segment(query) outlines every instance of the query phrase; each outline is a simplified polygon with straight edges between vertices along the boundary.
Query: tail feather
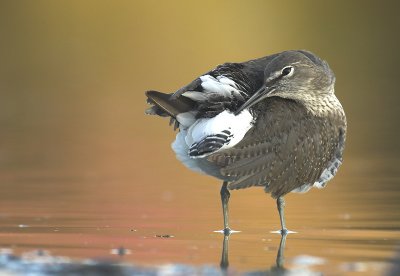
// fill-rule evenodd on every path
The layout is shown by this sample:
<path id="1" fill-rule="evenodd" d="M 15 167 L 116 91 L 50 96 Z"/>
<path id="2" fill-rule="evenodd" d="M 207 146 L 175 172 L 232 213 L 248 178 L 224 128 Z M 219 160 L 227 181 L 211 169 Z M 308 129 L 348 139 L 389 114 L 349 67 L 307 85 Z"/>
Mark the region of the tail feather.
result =
<path id="1" fill-rule="evenodd" d="M 188 98 L 184 97 L 172 98 L 172 94 L 167 94 L 156 91 L 146 91 L 146 95 L 150 104 L 154 104 L 154 107 L 150 108 L 148 114 L 153 114 L 162 115 L 163 112 L 174 118 L 181 113 L 187 112 L 193 109 L 195 102 Z"/>

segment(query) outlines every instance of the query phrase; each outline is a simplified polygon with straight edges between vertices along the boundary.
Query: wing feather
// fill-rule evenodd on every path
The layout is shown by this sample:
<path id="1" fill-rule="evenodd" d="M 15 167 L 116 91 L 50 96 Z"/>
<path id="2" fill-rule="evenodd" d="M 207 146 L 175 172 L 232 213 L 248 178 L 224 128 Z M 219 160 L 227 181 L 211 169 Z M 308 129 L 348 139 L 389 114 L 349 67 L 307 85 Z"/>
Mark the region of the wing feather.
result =
<path id="1" fill-rule="evenodd" d="M 295 102 L 277 98 L 267 102 L 265 107 L 261 107 L 267 111 L 260 115 L 254 128 L 234 148 L 219 152 L 209 158 L 220 163 L 222 175 L 235 177 L 235 181 L 230 182 L 229 189 L 239 189 L 254 186 L 265 186 L 266 191 L 271 193 L 273 197 L 281 196 L 307 183 L 313 183 L 318 180 L 322 172 L 327 166 L 338 143 L 328 141 L 329 133 L 332 128 L 324 122 L 312 119 L 303 106 Z"/>

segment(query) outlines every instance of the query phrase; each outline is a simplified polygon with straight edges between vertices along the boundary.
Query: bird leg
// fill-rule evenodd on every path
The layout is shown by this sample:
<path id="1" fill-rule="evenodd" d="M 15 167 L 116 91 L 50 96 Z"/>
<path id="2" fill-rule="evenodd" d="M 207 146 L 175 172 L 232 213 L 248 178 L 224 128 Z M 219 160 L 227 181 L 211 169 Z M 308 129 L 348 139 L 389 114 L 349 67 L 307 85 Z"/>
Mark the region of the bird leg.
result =
<path id="1" fill-rule="evenodd" d="M 286 228 L 284 212 L 285 202 L 283 197 L 278 197 L 277 200 L 277 206 L 280 218 L 281 226 L 281 233 L 282 235 L 286 235 L 288 232 L 287 228 Z"/>
<path id="2" fill-rule="evenodd" d="M 224 181 L 220 191 L 222 204 L 223 213 L 224 223 L 224 229 L 223 231 L 225 235 L 229 235 L 231 233 L 231 229 L 229 227 L 228 207 L 229 197 L 230 199 L 230 193 L 227 187 L 228 186 L 228 182 L 226 181 Z"/>

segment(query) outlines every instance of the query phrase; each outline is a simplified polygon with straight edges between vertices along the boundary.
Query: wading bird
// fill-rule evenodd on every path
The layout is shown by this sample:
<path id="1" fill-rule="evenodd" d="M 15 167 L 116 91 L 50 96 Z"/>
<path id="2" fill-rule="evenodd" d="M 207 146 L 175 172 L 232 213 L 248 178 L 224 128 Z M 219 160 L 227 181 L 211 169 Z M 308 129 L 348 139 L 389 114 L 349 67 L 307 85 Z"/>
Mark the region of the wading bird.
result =
<path id="1" fill-rule="evenodd" d="M 155 91 L 147 91 L 148 103 L 154 105 L 145 111 L 148 114 L 171 117 L 171 121 L 179 131 L 172 145 L 178 159 L 191 170 L 212 176 L 222 180 L 221 196 L 224 221 L 224 233 L 229 234 L 228 212 L 229 190 L 258 186 L 264 186 L 266 192 L 276 199 L 280 218 L 282 235 L 287 233 L 284 214 L 284 195 L 290 192 L 306 192 L 312 187 L 323 188 L 336 173 L 342 161 L 347 125 L 344 111 L 334 92 L 335 77 L 327 63 L 309 51 L 297 50 L 284 52 L 240 63 L 225 63 L 204 74 L 172 94 L 166 94 Z"/>

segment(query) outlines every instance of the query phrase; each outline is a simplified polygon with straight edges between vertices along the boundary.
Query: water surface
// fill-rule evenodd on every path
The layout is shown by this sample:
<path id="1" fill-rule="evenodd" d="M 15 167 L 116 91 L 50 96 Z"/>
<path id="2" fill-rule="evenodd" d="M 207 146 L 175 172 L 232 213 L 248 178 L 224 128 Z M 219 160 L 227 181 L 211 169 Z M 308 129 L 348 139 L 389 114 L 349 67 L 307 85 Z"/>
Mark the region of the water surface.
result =
<path id="1" fill-rule="evenodd" d="M 0 202 L 0 247 L 12 249 L 16 255 L 36 250 L 45 250 L 56 256 L 66 256 L 76 260 L 92 258 L 110 259 L 145 266 L 175 264 L 220 266 L 224 244 L 224 235 L 213 232 L 222 228 L 222 218 L 219 195 L 219 182 L 211 178 L 198 176 L 177 165 L 177 172 L 142 166 L 147 177 L 139 184 L 135 172 L 123 174 L 119 170 L 89 171 L 69 164 L 65 167 L 49 170 L 11 168 L 2 172 Z M 291 270 L 322 272 L 328 275 L 339 275 L 362 271 L 371 275 L 382 274 L 390 269 L 399 249 L 400 227 L 399 177 L 395 169 L 396 161 L 382 158 L 371 160 L 346 160 L 337 177 L 324 190 L 313 190 L 306 194 L 291 194 L 286 197 L 287 226 L 298 233 L 288 235 L 282 261 L 283 267 Z M 230 206 L 231 227 L 242 232 L 230 235 L 228 257 L 230 271 L 242 272 L 274 270 L 281 236 L 270 231 L 279 229 L 279 219 L 274 200 L 260 188 L 232 191 Z M 115 251 L 119 248 L 127 249 L 121 252 Z"/>

